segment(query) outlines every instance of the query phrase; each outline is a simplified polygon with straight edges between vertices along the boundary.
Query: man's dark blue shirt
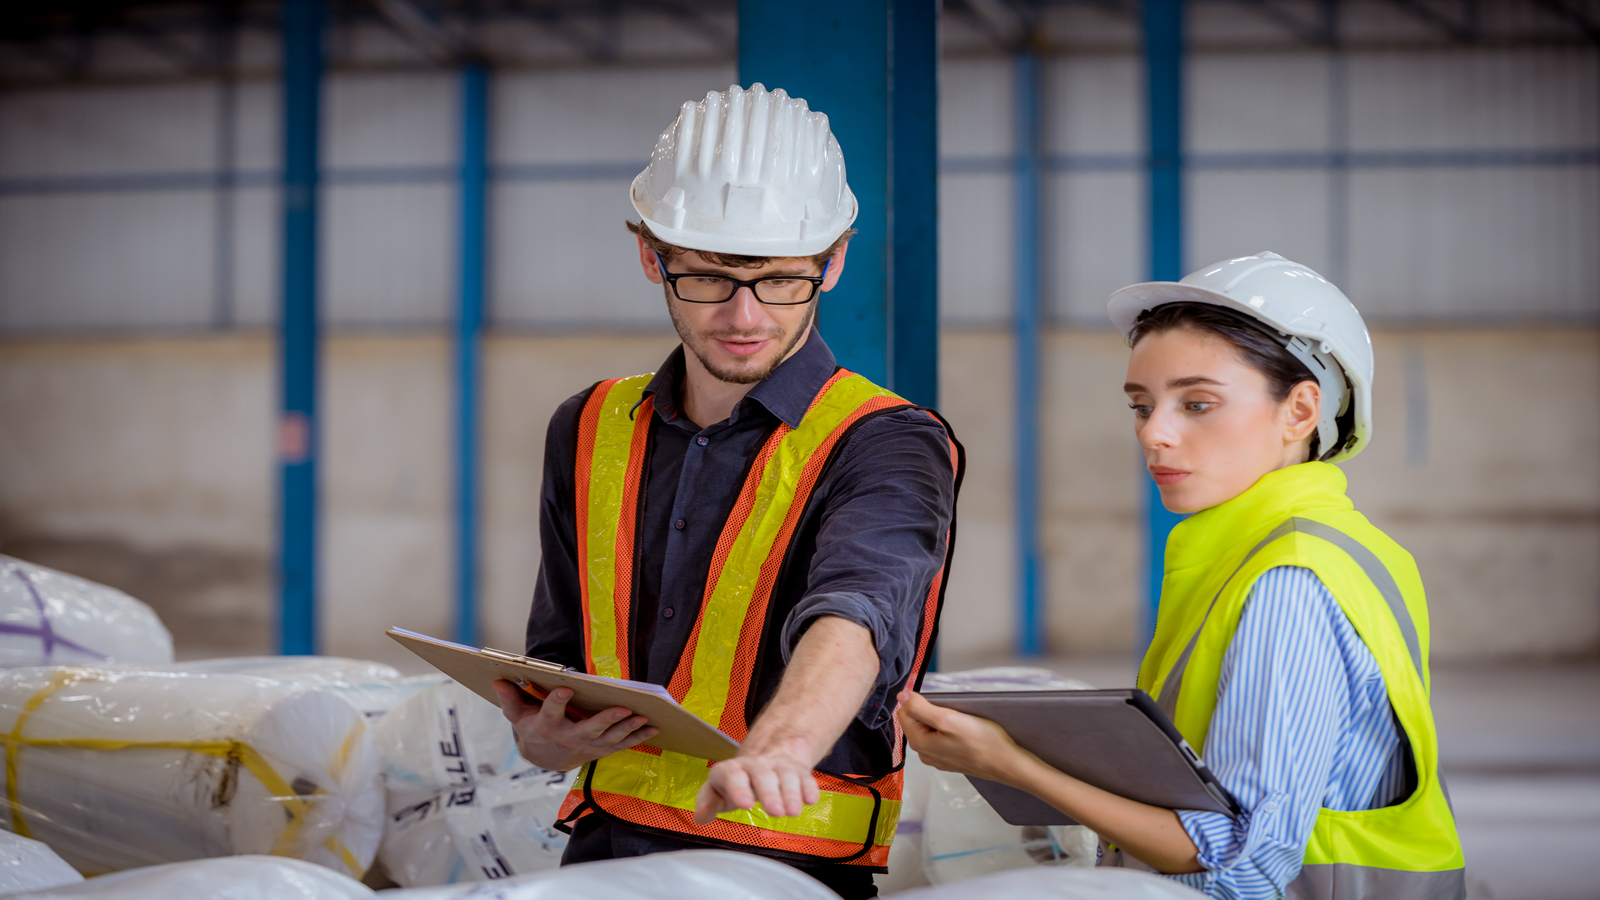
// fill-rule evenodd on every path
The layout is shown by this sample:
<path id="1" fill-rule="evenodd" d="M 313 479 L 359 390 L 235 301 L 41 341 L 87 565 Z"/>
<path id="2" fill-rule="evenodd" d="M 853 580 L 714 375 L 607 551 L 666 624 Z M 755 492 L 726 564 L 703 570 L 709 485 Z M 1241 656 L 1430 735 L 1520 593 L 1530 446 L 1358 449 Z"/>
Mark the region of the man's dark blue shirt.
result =
<path id="1" fill-rule="evenodd" d="M 945 561 L 956 501 L 950 442 L 942 425 L 924 410 L 902 409 L 867 418 L 850 433 L 821 477 L 796 531 L 782 580 L 773 592 L 771 613 L 752 681 L 750 719 L 772 698 L 793 649 L 809 624 L 820 616 L 837 616 L 870 630 L 880 665 L 876 686 L 845 733 L 818 768 L 829 773 L 881 776 L 892 766 L 894 695 L 910 677 L 927 596 Z M 663 685 L 669 682 L 694 628 L 717 541 L 758 450 L 781 421 L 795 428 L 838 365 L 819 333 L 812 331 L 804 345 L 737 403 L 729 419 L 701 429 L 681 412 L 684 348 L 674 350 L 646 388 L 649 399 L 634 414 L 654 414 L 637 541 L 638 565 L 631 623 L 631 677 Z M 566 400 L 551 418 L 546 439 L 540 522 L 542 558 L 527 630 L 526 654 L 581 669 L 584 664 L 574 485 L 578 419 L 593 387 Z"/>

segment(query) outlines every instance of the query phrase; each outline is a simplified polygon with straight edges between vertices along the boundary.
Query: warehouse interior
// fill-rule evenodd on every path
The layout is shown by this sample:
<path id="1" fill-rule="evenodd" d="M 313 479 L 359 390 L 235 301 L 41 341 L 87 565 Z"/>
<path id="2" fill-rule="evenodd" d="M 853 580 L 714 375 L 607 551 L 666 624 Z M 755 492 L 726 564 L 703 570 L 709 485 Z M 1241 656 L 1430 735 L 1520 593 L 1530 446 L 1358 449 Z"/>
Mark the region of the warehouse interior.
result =
<path id="1" fill-rule="evenodd" d="M 850 18 L 888 7 L 896 73 L 887 90 L 844 66 L 817 82 L 841 97 L 869 94 L 894 110 L 878 187 L 856 292 L 821 310 L 821 329 L 844 363 L 943 413 L 968 451 L 958 537 L 937 649 L 940 670 L 1032 664 L 1102 687 L 1130 686 L 1149 630 L 1163 537 L 1173 520 L 1153 497 L 1119 388 L 1129 351 L 1103 311 L 1114 289 L 1268 249 L 1311 266 L 1346 291 L 1370 325 L 1376 362 L 1374 446 L 1345 466 L 1356 506 L 1415 555 L 1428 590 L 1441 753 L 1478 897 L 1600 898 L 1584 860 L 1600 830 L 1600 290 L 1600 4 L 1592 0 L 822 0 L 218 0 L 27 0 L 0 10 L 0 553 L 127 591 L 158 613 L 179 661 L 308 652 L 430 671 L 383 634 L 392 624 L 485 646 L 520 649 L 539 560 L 539 496 L 546 423 L 559 403 L 600 379 L 653 370 L 678 342 L 654 287 L 635 270 L 626 189 L 681 104 L 768 73 L 806 72 L 859 49 Z"/>

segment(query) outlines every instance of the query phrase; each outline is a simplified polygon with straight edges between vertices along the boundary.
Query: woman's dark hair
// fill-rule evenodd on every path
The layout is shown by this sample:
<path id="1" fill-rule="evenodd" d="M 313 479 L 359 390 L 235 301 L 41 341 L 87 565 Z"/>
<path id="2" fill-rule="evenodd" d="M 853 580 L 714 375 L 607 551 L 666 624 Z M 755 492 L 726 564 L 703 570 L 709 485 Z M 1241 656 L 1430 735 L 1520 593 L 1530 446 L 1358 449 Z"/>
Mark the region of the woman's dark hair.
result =
<path id="1" fill-rule="evenodd" d="M 1306 364 L 1290 353 L 1284 346 L 1284 338 L 1249 316 L 1221 306 L 1196 302 L 1175 302 L 1158 306 L 1141 314 L 1127 336 L 1130 348 L 1147 336 L 1185 328 L 1189 328 L 1218 336 L 1233 346 L 1243 361 L 1266 377 L 1271 395 L 1279 402 L 1285 401 L 1296 385 L 1306 381 L 1316 383 L 1317 379 Z M 1351 410 L 1337 420 L 1341 436 L 1349 434 L 1353 423 L 1353 403 Z M 1310 444 L 1310 459 L 1318 459 L 1319 436 L 1313 431 Z"/>

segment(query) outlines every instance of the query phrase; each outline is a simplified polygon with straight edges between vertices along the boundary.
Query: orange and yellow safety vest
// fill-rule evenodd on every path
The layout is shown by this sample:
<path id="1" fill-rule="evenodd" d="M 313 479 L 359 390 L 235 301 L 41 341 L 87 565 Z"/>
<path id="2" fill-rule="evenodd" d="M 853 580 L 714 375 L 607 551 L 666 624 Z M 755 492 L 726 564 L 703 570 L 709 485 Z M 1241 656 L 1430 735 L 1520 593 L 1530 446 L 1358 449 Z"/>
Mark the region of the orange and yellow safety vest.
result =
<path id="1" fill-rule="evenodd" d="M 768 612 L 790 545 L 813 490 L 851 428 L 869 416 L 912 407 L 911 403 L 842 368 L 822 387 L 796 429 L 781 423 L 759 449 L 719 538 L 690 640 L 667 687 L 685 708 L 741 742 L 748 734 L 747 703 Z M 797 817 L 773 817 L 760 808 L 724 813 L 709 825 L 696 825 L 691 815 L 712 763 L 708 760 L 639 745 L 584 765 L 561 810 L 561 822 L 572 823 L 595 810 L 631 824 L 809 863 L 884 867 L 896 829 L 901 801 L 904 740 L 896 721 L 892 771 L 879 777 L 815 771 L 822 798 Z M 581 568 L 585 663 L 590 674 L 630 678 L 629 634 L 639 493 L 643 486 L 651 418 L 648 405 L 636 413 L 651 375 L 600 382 L 586 403 L 579 420 L 575 473 L 578 553 Z M 918 648 L 907 687 L 914 688 L 923 675 L 937 627 L 951 541 L 947 536 L 944 568 L 933 578 L 918 628 Z M 951 440 L 952 477 L 960 482 L 960 446 Z"/>

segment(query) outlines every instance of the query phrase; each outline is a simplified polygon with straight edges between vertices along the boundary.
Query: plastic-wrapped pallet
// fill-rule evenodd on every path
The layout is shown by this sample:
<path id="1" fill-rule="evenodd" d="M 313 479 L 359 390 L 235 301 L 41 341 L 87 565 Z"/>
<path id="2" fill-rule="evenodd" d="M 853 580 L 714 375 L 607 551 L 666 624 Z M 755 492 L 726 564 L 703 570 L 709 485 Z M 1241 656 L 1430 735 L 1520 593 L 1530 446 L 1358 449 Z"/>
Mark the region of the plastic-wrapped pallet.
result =
<path id="1" fill-rule="evenodd" d="M 1098 854 L 1098 836 L 1083 826 L 1016 826 L 1005 822 L 963 775 L 932 770 L 922 834 L 923 870 L 931 884 L 945 884 L 1008 870 L 1039 866 L 1094 867 Z"/>
<path id="2" fill-rule="evenodd" d="M 1091 685 L 1079 680 L 1065 677 L 1047 669 L 1035 667 L 990 667 L 958 672 L 927 674 L 921 689 L 922 693 L 989 691 L 1050 690 L 1075 690 L 1092 689 Z"/>
<path id="3" fill-rule="evenodd" d="M 371 900 L 376 894 L 359 881 L 307 862 L 271 856 L 247 855 L 158 865 L 111 874 L 56 888 L 5 896 L 7 900 L 150 900 L 154 898 L 225 900 Z"/>
<path id="4" fill-rule="evenodd" d="M 493 705 L 453 680 L 440 676 L 440 680 L 415 693 L 374 725 L 374 737 L 383 757 L 383 782 L 391 796 L 428 795 L 530 767 L 517 752 L 511 727 L 498 706 Z"/>
<path id="5" fill-rule="evenodd" d="M 71 663 L 93 664 L 114 661 L 142 663 L 170 663 L 173 658 L 172 638 L 151 608 L 121 591 L 45 567 L 0 555 L 0 667 L 32 666 Z"/>
<path id="6" fill-rule="evenodd" d="M 601 898 L 611 900 L 838 900 L 838 896 L 813 878 L 788 865 L 753 854 L 720 850 L 685 850 L 571 866 L 527 876 L 481 884 L 382 891 L 378 896 L 384 900 L 571 900 L 575 898 Z"/>
<path id="7" fill-rule="evenodd" d="M 1097 857 L 1097 835 L 1081 826 L 1024 827 L 1007 824 L 963 775 L 930 769 L 908 752 L 907 790 L 917 785 L 924 793 L 917 801 L 923 811 L 920 822 L 901 821 L 901 833 L 911 830 L 905 849 L 899 850 L 900 834 L 891 850 L 890 877 L 896 890 L 922 884 L 944 884 L 1012 869 L 1040 866 L 1093 867 Z M 949 673 L 931 673 L 924 679 L 923 693 L 991 691 L 1090 689 L 1090 685 L 1039 667 L 996 667 Z M 922 880 L 918 883 L 909 863 L 913 853 L 920 857 Z"/>
<path id="8" fill-rule="evenodd" d="M 379 856 L 390 876 L 401 886 L 426 886 L 501 879 L 559 867 L 568 836 L 552 827 L 561 804 L 571 786 L 574 774 L 527 768 L 515 773 L 482 780 L 464 787 L 448 789 L 390 811 Z"/>
<path id="9" fill-rule="evenodd" d="M 271 679 L 335 694 L 344 698 L 370 719 L 379 718 L 422 691 L 448 681 L 448 676 L 438 674 L 404 677 L 393 667 L 376 662 L 335 657 L 311 656 L 259 656 L 227 658 L 173 664 L 163 670 L 204 674 L 242 674 Z"/>
<path id="10" fill-rule="evenodd" d="M 24 891 L 37 890 L 83 882 L 83 876 L 72 868 L 44 843 L 12 834 L 0 832 L 0 895 L 9 895 Z"/>
<path id="11" fill-rule="evenodd" d="M 567 839 L 552 826 L 574 775 L 533 768 L 518 755 L 510 726 L 499 709 L 451 680 L 425 689 L 396 708 L 374 727 L 381 753 L 389 813 L 379 857 L 393 880 L 404 886 L 423 886 L 503 878 L 556 867 Z"/>
<path id="12" fill-rule="evenodd" d="M 241 854 L 270 854 L 307 860 L 359 878 L 374 858 L 381 836 L 384 809 L 377 750 L 361 712 L 337 696 L 250 675 L 69 667 L 40 667 L 0 672 L 0 731 L 9 735 L 5 786 L 11 812 L 0 815 L 0 827 L 47 843 L 77 870 L 90 875 L 176 861 Z"/>
<path id="13" fill-rule="evenodd" d="M 913 890 L 895 895 L 894 900 L 990 900 L 995 897 L 1010 900 L 1203 900 L 1205 895 L 1158 875 L 1117 868 L 1091 868 L 1087 869 L 1051 870 L 1029 869 L 999 873 L 951 884 Z"/>

